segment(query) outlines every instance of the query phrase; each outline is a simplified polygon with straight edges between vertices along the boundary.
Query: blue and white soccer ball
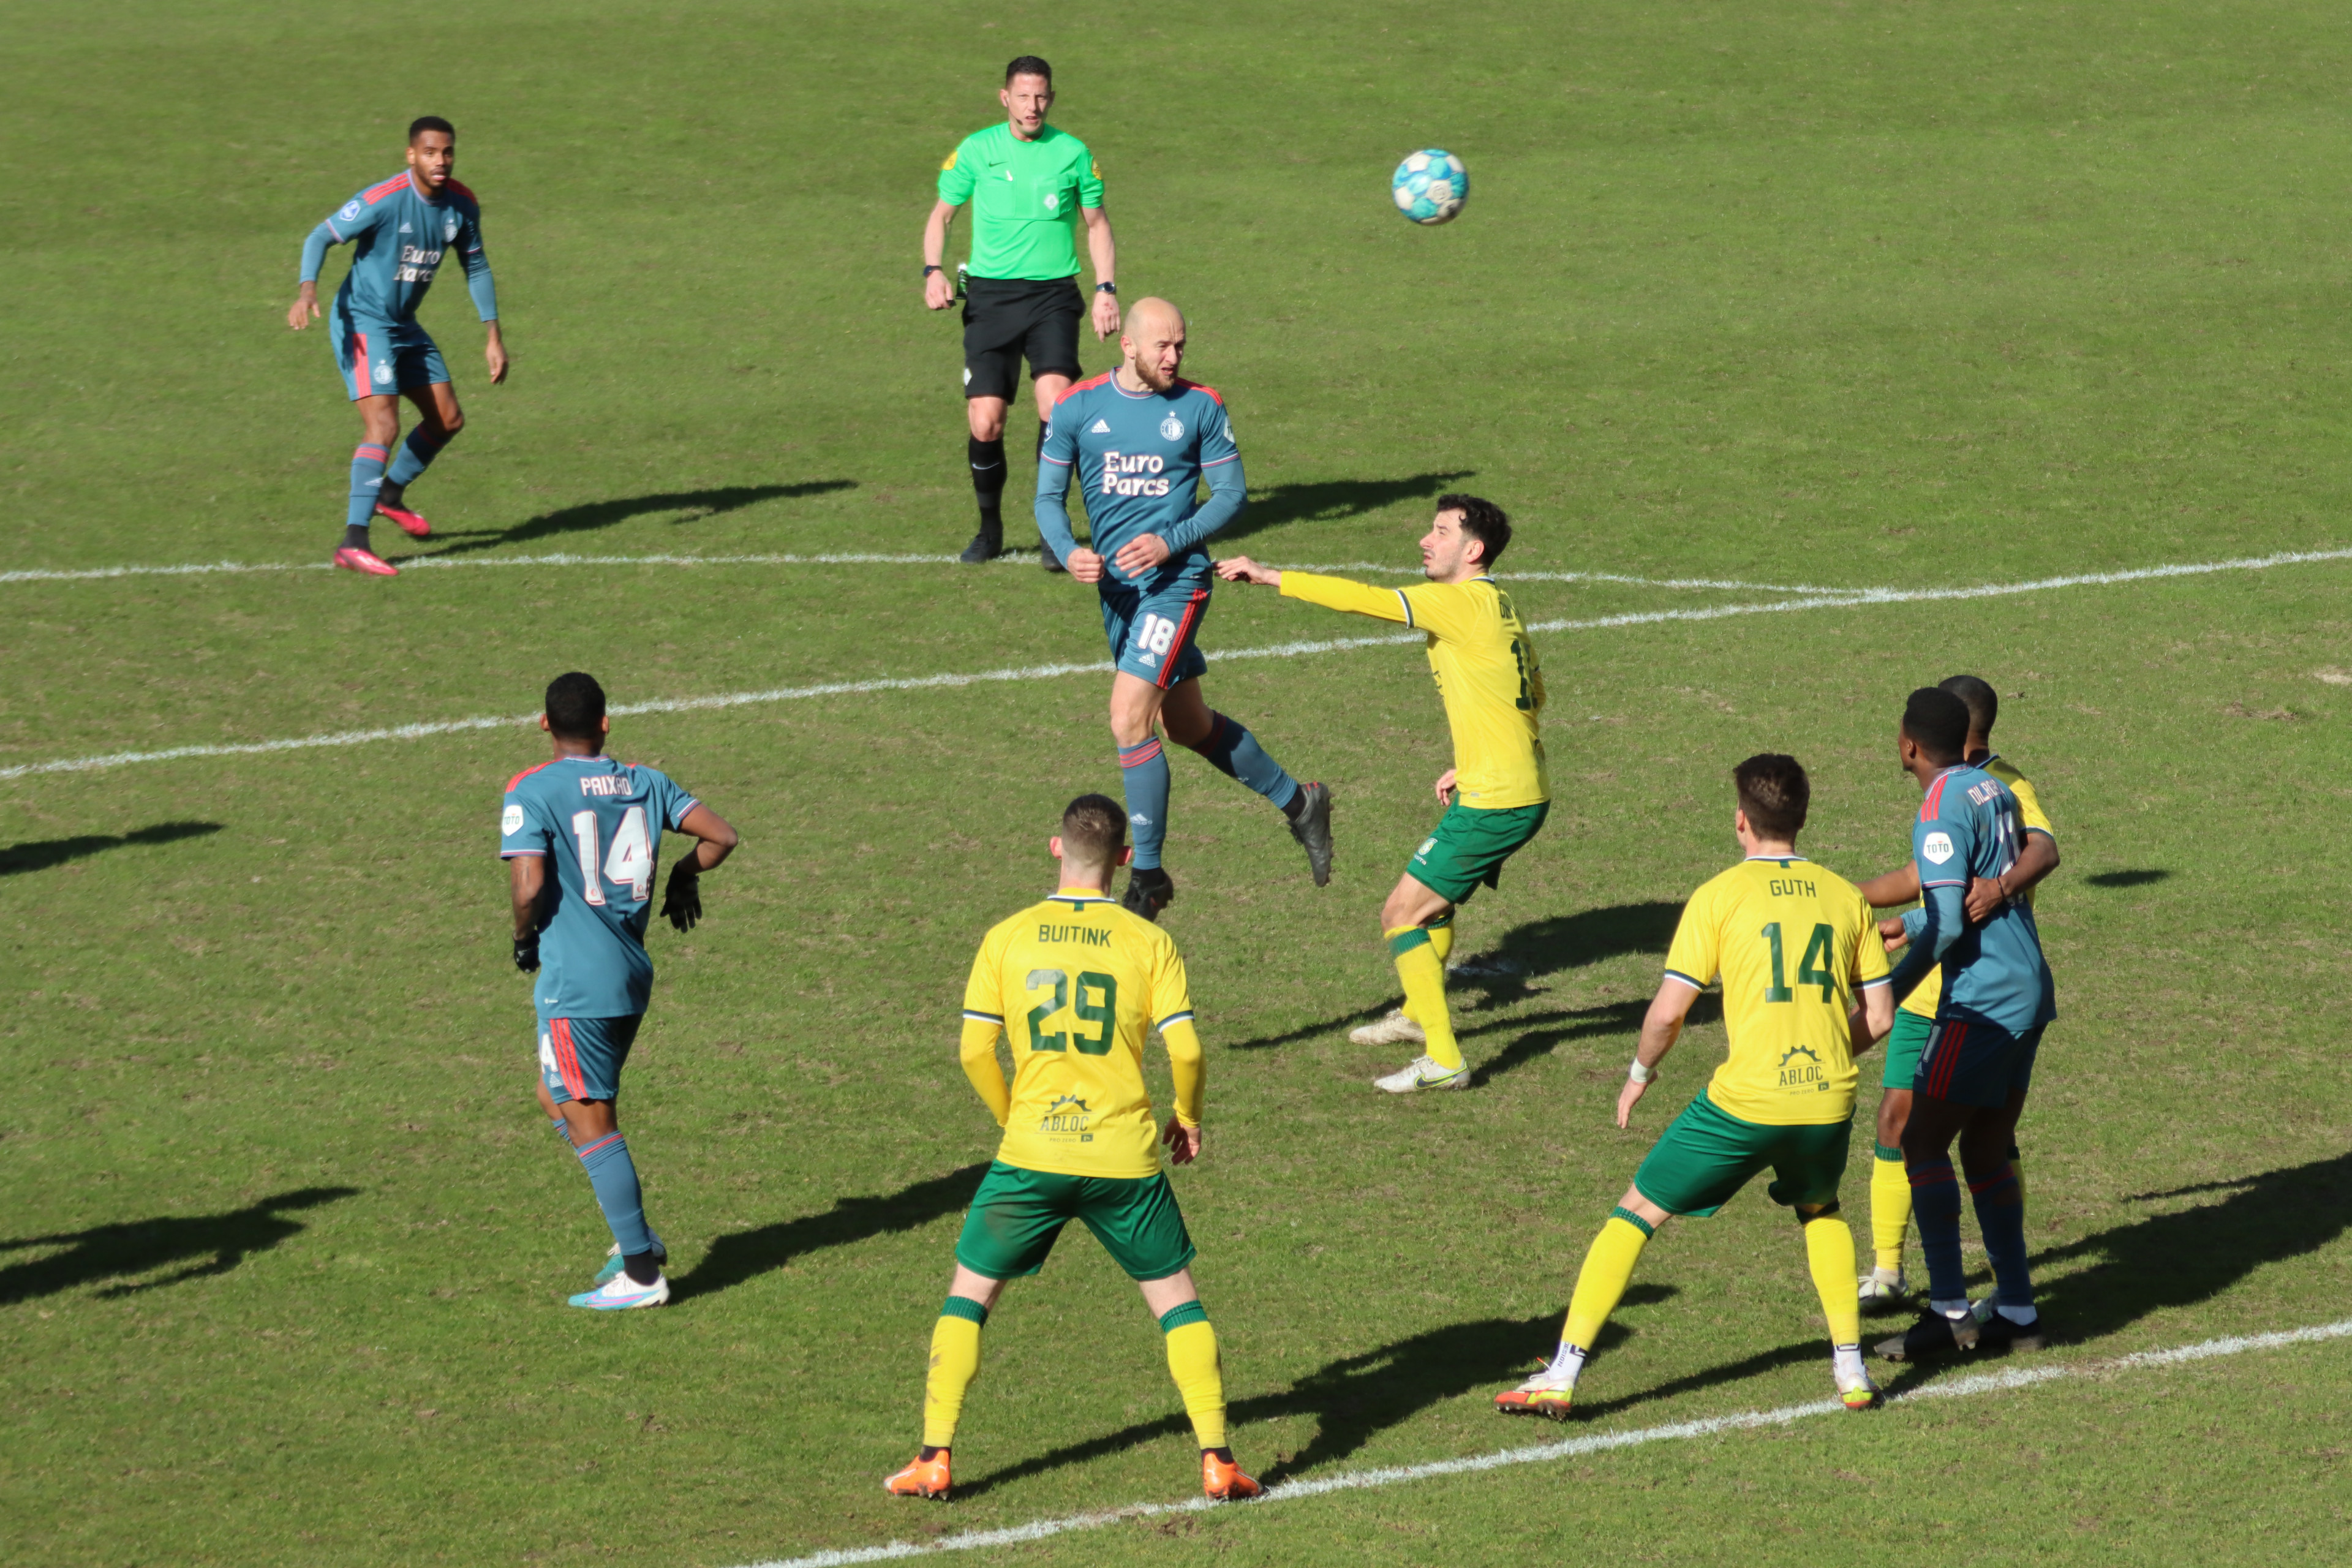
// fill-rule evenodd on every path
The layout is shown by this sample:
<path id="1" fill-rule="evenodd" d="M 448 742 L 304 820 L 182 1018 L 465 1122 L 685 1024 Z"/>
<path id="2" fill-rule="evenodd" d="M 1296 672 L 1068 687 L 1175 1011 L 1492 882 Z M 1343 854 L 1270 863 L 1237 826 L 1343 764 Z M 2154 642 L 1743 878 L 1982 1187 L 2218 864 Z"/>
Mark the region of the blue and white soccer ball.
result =
<path id="1" fill-rule="evenodd" d="M 1466 167 L 1459 158 L 1444 150 L 1427 149 L 1411 153 L 1397 168 L 1392 178 L 1392 197 L 1399 211 L 1411 221 L 1426 226 L 1444 224 L 1456 216 L 1468 198 L 1469 184 Z"/>

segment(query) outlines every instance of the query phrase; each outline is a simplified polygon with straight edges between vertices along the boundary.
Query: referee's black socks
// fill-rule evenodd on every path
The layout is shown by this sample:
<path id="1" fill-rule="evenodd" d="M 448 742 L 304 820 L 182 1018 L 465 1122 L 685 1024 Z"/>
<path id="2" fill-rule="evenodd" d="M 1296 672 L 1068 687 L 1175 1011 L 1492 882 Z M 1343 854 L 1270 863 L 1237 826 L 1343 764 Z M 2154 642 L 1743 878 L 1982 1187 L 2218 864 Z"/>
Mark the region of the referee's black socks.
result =
<path id="1" fill-rule="evenodd" d="M 1007 476 L 1004 444 L 1001 437 L 991 441 L 968 438 L 968 451 L 973 486 L 984 532 L 1001 539 L 1002 530 L 1001 500 Z"/>

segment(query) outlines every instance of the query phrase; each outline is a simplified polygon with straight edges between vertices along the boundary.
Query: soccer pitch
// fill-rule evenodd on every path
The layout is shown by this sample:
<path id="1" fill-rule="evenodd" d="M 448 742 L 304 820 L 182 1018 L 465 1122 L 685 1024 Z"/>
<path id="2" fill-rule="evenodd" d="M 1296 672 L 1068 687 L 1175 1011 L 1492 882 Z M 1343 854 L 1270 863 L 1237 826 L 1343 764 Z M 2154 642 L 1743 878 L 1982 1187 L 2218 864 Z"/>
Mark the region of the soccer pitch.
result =
<path id="1" fill-rule="evenodd" d="M 0 1137 L 0 1563 L 775 1563 L 902 1543 L 996 1563 L 2025 1562 L 2340 1563 L 2352 1362 L 2352 1092 L 2342 1068 L 2352 673 L 2347 38 L 2336 8 L 2284 2 L 2035 10 L 1989 5 L 1276 5 L 1250 11 L 484 2 L 455 12 L 102 0 L 5 11 L 7 304 L 0 309 L 0 578 L 12 679 L 0 696 L 0 902 L 9 945 Z M 945 1507 L 881 1493 L 916 1439 L 926 1350 L 961 1213 L 998 1135 L 955 1065 L 956 1008 L 981 933 L 1050 888 L 1043 841 L 1072 794 L 1118 788 L 1093 595 L 1023 557 L 969 569 L 955 326 L 919 308 L 916 243 L 940 156 L 995 114 L 995 77 L 1022 51 L 1054 61 L 1062 123 L 1101 155 L 1126 298 L 1163 293 L 1191 314 L 1192 374 L 1231 406 L 1254 498 L 1223 548 L 1402 584 L 1438 492 L 1492 496 L 1519 527 L 1501 574 L 1542 646 L 1554 810 L 1545 833 L 1463 911 L 1458 952 L 1513 961 L 1453 990 L 1475 1091 L 1391 1100 L 1368 1085 L 1402 1058 L 1345 1038 L 1396 999 L 1375 916 L 1433 810 L 1448 743 L 1419 648 L 1265 593 L 1220 590 L 1203 632 L 1211 699 L 1337 797 L 1338 871 L 1319 891 L 1265 804 L 1174 752 L 1173 909 L 1208 1054 L 1208 1155 L 1177 1176 L 1243 1458 L 1286 1501 L 1091 1518 L 1194 1496 L 1193 1438 L 1134 1289 L 1076 1228 L 991 1318 Z M 1823 1331 L 1795 1226 L 1758 1188 L 1654 1241 L 1561 1427 L 1497 1419 L 1487 1402 L 1552 1347 L 1578 1259 L 1645 1148 L 1721 1051 L 1720 1024 L 1699 1023 L 1624 1133 L 1609 1118 L 1681 900 L 1732 858 L 1728 769 L 1759 749 L 1794 752 L 1815 781 L 1806 853 L 1857 879 L 1900 863 L 1918 796 L 1893 755 L 1904 693 L 1963 668 L 2000 688 L 1999 746 L 2037 782 L 2066 855 L 2037 904 L 2061 1001 L 2021 1134 L 2049 1351 L 1969 1365 L 1879 1368 L 1888 1407 L 1833 1417 Z M 659 1312 L 569 1312 L 609 1235 L 532 1099 L 530 990 L 508 963 L 498 790 L 546 748 L 519 719 L 571 668 L 611 690 L 615 752 L 673 773 L 742 832 L 690 937 L 655 926 L 656 996 L 626 1080 L 625 1120 L 677 1294 Z M 497 273 L 513 379 L 493 389 L 457 279 L 425 306 L 470 423 L 414 495 L 436 536 L 375 535 L 399 581 L 328 572 L 355 431 L 320 333 L 285 330 L 301 236 L 350 193 L 394 171 L 410 116 L 453 119 Z M 1388 206 L 1387 171 L 1425 145 L 1465 157 L 1475 194 L 1458 222 L 1421 231 Z M 1028 544 L 1028 411 L 1015 405 L 1008 533 Z M 1874 1059 L 1845 1204 L 1864 1248 Z"/>

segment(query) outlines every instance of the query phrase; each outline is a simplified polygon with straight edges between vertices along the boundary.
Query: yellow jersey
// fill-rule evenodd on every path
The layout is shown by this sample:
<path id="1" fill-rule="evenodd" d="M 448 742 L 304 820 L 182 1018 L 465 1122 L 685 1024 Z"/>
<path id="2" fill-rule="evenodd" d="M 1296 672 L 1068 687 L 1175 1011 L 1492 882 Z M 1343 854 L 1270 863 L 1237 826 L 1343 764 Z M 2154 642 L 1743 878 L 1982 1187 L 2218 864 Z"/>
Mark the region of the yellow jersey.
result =
<path id="1" fill-rule="evenodd" d="M 964 1064 L 1006 1131 L 996 1158 L 1024 1169 L 1071 1175 L 1134 1178 L 1159 1173 L 1158 1131 L 1141 1064 L 1146 1034 L 1156 1026 L 1169 1045 L 1181 1118 L 1197 1123 L 1202 1086 L 1199 1053 L 1184 964 L 1169 933 L 1097 891 L 1067 889 L 992 927 L 976 955 L 964 998 Z M 998 1030 L 1009 1037 L 1015 1070 L 1008 1100 L 994 1053 Z"/>
<path id="2" fill-rule="evenodd" d="M 1454 748 L 1459 805 L 1475 809 L 1507 809 L 1543 804 L 1550 797 L 1539 720 L 1545 694 L 1538 655 L 1507 593 L 1485 575 L 1461 584 L 1425 583 L 1385 589 L 1339 578 L 1287 570 L 1282 573 L 1280 593 L 1311 604 L 1402 624 L 1425 635 L 1428 660 L 1444 704 Z"/>
<path id="3" fill-rule="evenodd" d="M 1665 963 L 1668 976 L 1702 991 L 1720 976 L 1729 1053 L 1708 1082 L 1707 1097 L 1717 1109 L 1748 1122 L 1771 1126 L 1842 1122 L 1853 1110 L 1857 1077 L 1848 1020 L 1858 991 L 1888 984 L 1890 972 L 1871 910 L 1855 886 L 1800 857 L 1750 858 L 1711 879 L 1692 897 L 1683 912 Z"/>
<path id="4" fill-rule="evenodd" d="M 1978 765 L 2010 788 L 2018 801 L 2026 833 L 2039 832 L 2054 840 L 2054 830 L 2039 803 L 2035 789 L 2011 763 L 1995 753 Z M 1900 1005 L 1900 1009 L 1933 1020 L 1941 996 L 1941 965 L 1932 968 Z M 2029 906 L 2032 903 L 2033 889 L 2021 895 Z"/>

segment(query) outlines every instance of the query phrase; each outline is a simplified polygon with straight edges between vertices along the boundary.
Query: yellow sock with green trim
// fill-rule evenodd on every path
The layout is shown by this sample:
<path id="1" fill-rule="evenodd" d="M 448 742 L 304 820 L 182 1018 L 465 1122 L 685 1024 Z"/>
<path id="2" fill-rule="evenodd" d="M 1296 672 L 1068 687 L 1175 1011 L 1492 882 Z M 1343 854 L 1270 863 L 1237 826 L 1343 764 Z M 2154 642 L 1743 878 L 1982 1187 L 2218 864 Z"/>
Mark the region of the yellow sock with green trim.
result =
<path id="1" fill-rule="evenodd" d="M 1621 1299 L 1643 1248 L 1653 1233 L 1653 1226 L 1622 1207 L 1616 1209 L 1589 1248 L 1579 1273 L 1562 1333 L 1563 1342 L 1587 1351 Z"/>
<path id="2" fill-rule="evenodd" d="M 934 1328 L 926 1384 L 922 1443 L 927 1447 L 950 1447 L 967 1390 L 979 1372 L 981 1332 L 988 1309 L 966 1298 L 949 1296 Z"/>
<path id="3" fill-rule="evenodd" d="M 1911 1188 L 1900 1150 L 1879 1144 L 1875 1148 L 1871 1184 L 1871 1220 L 1876 1268 L 1898 1272 L 1902 1267 L 1904 1244 L 1912 1208 Z"/>
<path id="4" fill-rule="evenodd" d="M 1204 1449 L 1223 1449 L 1227 1445 L 1225 1403 L 1222 1382 L 1221 1360 L 1216 1337 L 1202 1306 L 1196 1300 L 1178 1306 L 1160 1317 L 1169 1366 L 1196 1434 L 1197 1446 Z"/>
<path id="5" fill-rule="evenodd" d="M 1856 1255 L 1853 1233 L 1844 1220 L 1833 1215 L 1824 1215 L 1801 1223 L 1811 1275 L 1823 1308 L 1833 1346 L 1853 1346 L 1860 1342 L 1859 1299 L 1853 1283 L 1856 1278 Z"/>
<path id="6" fill-rule="evenodd" d="M 1449 962 L 1454 942 L 1453 914 L 1450 912 L 1425 924 L 1424 928 L 1429 933 L 1429 940 L 1442 965 Z"/>
<path id="7" fill-rule="evenodd" d="M 1426 1040 L 1425 1053 L 1441 1067 L 1451 1070 L 1460 1068 L 1464 1063 L 1451 1025 L 1444 994 L 1444 968 L 1433 942 L 1429 928 L 1416 925 L 1393 929 L 1385 933 L 1406 998 L 1403 1011 L 1423 1028 Z"/>

